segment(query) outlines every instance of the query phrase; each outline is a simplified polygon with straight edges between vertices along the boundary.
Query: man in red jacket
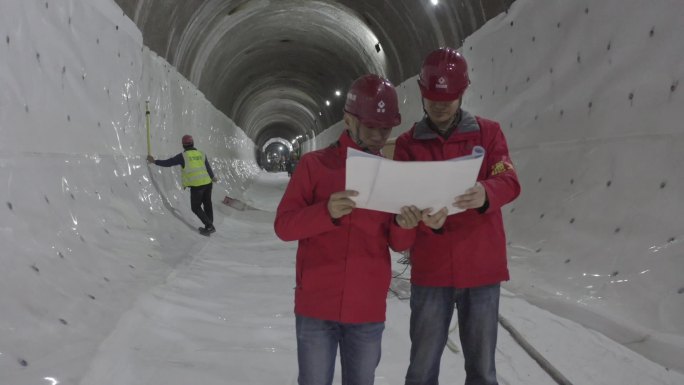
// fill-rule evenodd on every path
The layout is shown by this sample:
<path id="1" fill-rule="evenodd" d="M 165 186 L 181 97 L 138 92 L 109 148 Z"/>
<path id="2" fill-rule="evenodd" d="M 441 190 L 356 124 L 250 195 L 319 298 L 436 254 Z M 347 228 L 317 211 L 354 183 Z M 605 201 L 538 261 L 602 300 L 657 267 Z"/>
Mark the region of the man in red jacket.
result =
<path id="1" fill-rule="evenodd" d="M 500 282 L 509 279 L 507 264 L 505 236 L 500 208 L 515 199 L 520 193 L 520 186 L 509 156 L 506 141 L 498 123 L 472 115 L 461 108 L 461 98 L 469 83 L 467 64 L 463 57 L 452 48 L 442 48 L 428 54 L 422 66 L 418 81 L 426 117 L 397 139 L 394 156 L 395 160 L 408 161 L 439 161 L 471 154 L 473 147 L 482 146 L 486 152 L 475 186 L 454 198 L 453 206 L 464 209 L 461 213 L 448 216 L 446 208 L 432 208 L 439 211 L 424 210 L 420 223 L 415 230 L 415 242 L 411 250 L 412 275 L 410 335 L 412 344 L 405 385 L 437 385 L 441 358 L 446 342 L 455 304 L 458 316 L 459 334 L 465 361 L 466 385 L 496 385 L 495 354 L 496 346 Z"/>
<path id="2" fill-rule="evenodd" d="M 390 82 L 376 75 L 365 75 L 356 80 L 347 94 L 344 118 L 346 128 L 336 143 L 327 148 L 303 155 L 289 183 L 277 210 L 274 227 L 277 236 L 286 241 L 299 240 L 296 262 L 295 313 L 300 385 L 332 385 L 336 354 L 339 345 L 342 368 L 342 383 L 346 385 L 372 385 L 381 353 L 381 339 L 384 326 L 387 295 L 391 277 L 391 267 L 388 245 L 396 251 L 407 250 L 412 242 L 412 229 L 418 224 L 421 214 L 416 207 L 404 207 L 399 215 L 357 208 L 352 198 L 358 193 L 344 189 L 346 157 L 348 147 L 378 155 L 394 127 L 401 124 L 396 91 Z"/>

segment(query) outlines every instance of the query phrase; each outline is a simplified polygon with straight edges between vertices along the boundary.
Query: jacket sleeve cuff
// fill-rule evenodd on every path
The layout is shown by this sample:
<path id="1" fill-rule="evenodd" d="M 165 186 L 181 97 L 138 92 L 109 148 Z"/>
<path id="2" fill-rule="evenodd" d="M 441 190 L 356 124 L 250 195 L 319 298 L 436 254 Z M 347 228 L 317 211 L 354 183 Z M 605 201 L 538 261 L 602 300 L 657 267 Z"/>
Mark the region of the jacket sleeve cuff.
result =
<path id="1" fill-rule="evenodd" d="M 476 209 L 479 212 L 477 213 L 483 214 L 488 210 L 489 206 L 489 200 L 490 199 L 486 198 L 485 203 L 480 208 Z"/>
<path id="2" fill-rule="evenodd" d="M 416 228 L 408 229 L 401 228 L 396 222 L 394 218 L 390 226 L 390 230 L 389 239 L 390 247 L 395 251 L 399 252 L 407 250 L 411 248 L 415 240 L 416 234 Z"/>
<path id="3" fill-rule="evenodd" d="M 438 229 L 436 229 L 430 228 L 433 234 L 440 235 L 444 233 L 444 226 L 443 226 Z"/>
<path id="4" fill-rule="evenodd" d="M 327 201 L 323 201 L 316 204 L 315 212 L 313 216 L 311 225 L 314 227 L 319 228 L 321 233 L 334 229 L 341 224 L 341 218 L 335 219 L 331 217 L 327 207 Z"/>
<path id="5" fill-rule="evenodd" d="M 446 222 L 445 223 L 442 227 L 438 229 L 434 229 L 426 225 L 422 222 L 421 221 L 417 227 L 418 231 L 422 231 L 422 232 L 430 234 L 439 235 L 444 234 Z"/>

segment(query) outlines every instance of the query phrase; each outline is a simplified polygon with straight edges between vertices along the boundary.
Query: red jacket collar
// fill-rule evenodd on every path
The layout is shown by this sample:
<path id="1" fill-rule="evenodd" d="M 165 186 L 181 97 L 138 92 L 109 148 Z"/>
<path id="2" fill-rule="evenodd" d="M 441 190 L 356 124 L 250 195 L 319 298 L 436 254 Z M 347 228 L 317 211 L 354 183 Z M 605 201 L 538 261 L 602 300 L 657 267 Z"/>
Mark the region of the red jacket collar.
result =
<path id="1" fill-rule="evenodd" d="M 350 133 L 348 129 L 345 129 L 343 133 L 340 136 L 337 143 L 339 149 L 342 156 L 346 158 L 347 148 L 352 148 L 361 151 L 368 152 L 374 155 L 382 156 L 381 153 L 373 153 L 361 148 L 352 138 Z"/>
<path id="2" fill-rule="evenodd" d="M 459 121 L 455 123 L 457 127 L 453 131 L 447 141 L 458 134 L 477 132 L 479 132 L 480 128 L 475 116 L 466 111 L 461 108 L 461 117 Z M 430 139 L 441 138 L 439 134 L 431 127 L 432 124 L 426 114 L 426 116 L 420 122 L 416 123 L 413 135 L 414 138 L 420 140 L 426 140 Z"/>

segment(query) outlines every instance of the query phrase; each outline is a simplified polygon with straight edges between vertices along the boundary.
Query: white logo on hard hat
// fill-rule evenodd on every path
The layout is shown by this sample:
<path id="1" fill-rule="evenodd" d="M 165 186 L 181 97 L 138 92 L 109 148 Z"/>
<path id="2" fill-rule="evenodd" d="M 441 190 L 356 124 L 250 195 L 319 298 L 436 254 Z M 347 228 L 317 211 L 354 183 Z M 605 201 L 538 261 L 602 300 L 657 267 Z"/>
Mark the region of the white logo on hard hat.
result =
<path id="1" fill-rule="evenodd" d="M 380 100 L 378 104 L 377 112 L 381 113 L 385 113 L 385 105 L 384 101 Z"/>
<path id="2" fill-rule="evenodd" d="M 351 93 L 350 92 L 347 96 L 347 100 L 348 99 L 352 101 L 355 101 L 357 97 L 356 96 L 355 94 Z"/>
<path id="3" fill-rule="evenodd" d="M 436 88 L 441 88 L 445 89 L 449 86 L 446 84 L 446 80 L 444 77 L 440 77 L 438 80 L 438 84 L 436 84 Z"/>

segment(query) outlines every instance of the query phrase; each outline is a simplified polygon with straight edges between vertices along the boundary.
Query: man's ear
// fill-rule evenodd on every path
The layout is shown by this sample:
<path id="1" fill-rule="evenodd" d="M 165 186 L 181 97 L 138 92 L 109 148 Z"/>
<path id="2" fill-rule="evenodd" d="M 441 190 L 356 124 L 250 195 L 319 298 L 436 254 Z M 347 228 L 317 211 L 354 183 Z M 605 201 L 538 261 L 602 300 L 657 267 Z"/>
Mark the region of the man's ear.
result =
<path id="1" fill-rule="evenodd" d="M 347 128 L 356 127 L 358 123 L 358 120 L 352 115 L 348 113 L 344 113 L 344 115 L 343 119 Z"/>

